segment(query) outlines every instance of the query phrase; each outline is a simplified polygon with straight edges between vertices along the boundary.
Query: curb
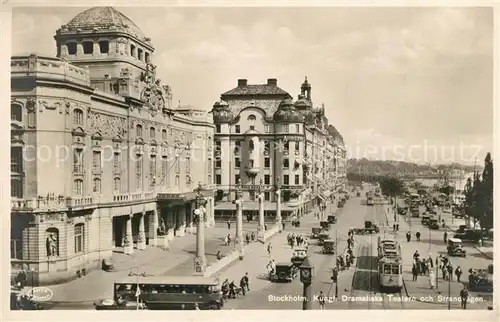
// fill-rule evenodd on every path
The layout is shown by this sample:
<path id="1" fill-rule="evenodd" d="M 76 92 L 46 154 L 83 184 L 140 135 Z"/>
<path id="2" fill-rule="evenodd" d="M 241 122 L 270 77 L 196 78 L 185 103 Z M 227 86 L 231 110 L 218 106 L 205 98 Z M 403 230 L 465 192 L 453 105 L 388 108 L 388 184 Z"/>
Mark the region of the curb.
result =
<path id="1" fill-rule="evenodd" d="M 475 246 L 473 247 L 480 252 L 483 256 L 491 260 L 493 260 L 493 257 L 481 250 L 479 247 Z"/>

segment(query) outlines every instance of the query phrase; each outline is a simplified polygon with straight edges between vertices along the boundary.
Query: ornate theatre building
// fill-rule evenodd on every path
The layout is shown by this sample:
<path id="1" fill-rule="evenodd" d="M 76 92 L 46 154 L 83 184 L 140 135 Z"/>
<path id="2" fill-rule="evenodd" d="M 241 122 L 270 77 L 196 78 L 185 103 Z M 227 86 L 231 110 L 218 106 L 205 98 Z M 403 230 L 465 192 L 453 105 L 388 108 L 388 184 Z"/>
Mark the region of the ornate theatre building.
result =
<path id="1" fill-rule="evenodd" d="M 281 210 L 284 217 L 291 214 L 300 215 L 317 207 L 324 207 L 326 202 L 344 189 L 346 182 L 346 151 L 342 136 L 326 119 L 324 106 L 314 108 L 311 93 L 311 85 L 306 78 L 301 87 L 301 93 L 296 101 L 292 102 L 292 96 L 278 86 L 276 79 L 268 79 L 266 84 L 248 84 L 246 79 L 239 79 L 236 87 L 222 94 L 221 99 L 214 104 L 212 112 L 215 125 L 215 182 L 217 187 L 215 213 L 217 217 L 229 218 L 235 215 L 235 194 L 240 188 L 243 193 L 243 215 L 250 221 L 257 215 L 258 209 L 257 194 L 264 193 L 266 219 L 276 216 L 276 197 L 281 194 Z"/>
<path id="2" fill-rule="evenodd" d="M 195 198 L 194 190 L 201 181 L 207 201 L 207 227 L 214 223 L 213 149 L 214 129 L 212 118 L 206 112 L 189 107 L 171 108 L 172 90 L 156 76 L 156 67 L 153 63 L 154 48 L 151 42 L 131 20 L 113 8 L 99 7 L 83 11 L 59 29 L 54 37 L 57 45 L 57 58 L 34 54 L 12 57 L 11 144 L 11 185 L 12 189 L 11 238 L 11 262 L 13 273 L 22 269 L 35 272 L 33 277 L 41 284 L 63 282 L 85 274 L 111 257 L 113 249 L 131 253 L 180 237 L 191 230 Z"/>

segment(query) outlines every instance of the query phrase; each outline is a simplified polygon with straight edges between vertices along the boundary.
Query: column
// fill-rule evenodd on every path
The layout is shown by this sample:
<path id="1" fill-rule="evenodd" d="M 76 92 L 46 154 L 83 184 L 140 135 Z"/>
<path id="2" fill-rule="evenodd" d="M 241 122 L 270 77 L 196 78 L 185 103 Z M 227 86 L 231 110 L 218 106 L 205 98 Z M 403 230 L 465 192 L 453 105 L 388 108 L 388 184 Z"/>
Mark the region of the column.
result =
<path id="1" fill-rule="evenodd" d="M 142 250 L 144 250 L 146 247 L 145 228 L 145 221 L 146 213 L 147 212 L 143 211 L 139 219 L 139 228 L 137 242 L 137 249 Z"/>
<path id="2" fill-rule="evenodd" d="M 207 261 L 205 255 L 204 232 L 205 227 L 204 225 L 205 217 L 206 213 L 204 213 L 203 208 L 198 208 L 196 211 L 197 219 L 197 223 L 196 254 L 194 266 L 195 266 L 195 275 L 203 275 L 205 270 Z"/>
<path id="3" fill-rule="evenodd" d="M 259 212 L 258 231 L 258 237 L 262 242 L 265 234 L 264 219 L 264 194 L 262 193 L 258 195 L 259 203 Z"/>
<path id="4" fill-rule="evenodd" d="M 77 45 L 76 49 L 77 47 L 77 53 L 76 51 L 77 56 L 83 55 L 84 51 L 83 50 L 83 45 L 81 41 L 78 41 L 76 47 Z"/>
<path id="5" fill-rule="evenodd" d="M 124 252 L 126 254 L 132 254 L 133 252 L 133 247 L 132 226 L 132 222 L 133 214 L 126 216 L 126 225 L 125 234 L 123 242 Z"/>
<path id="6" fill-rule="evenodd" d="M 214 197 L 211 197 L 210 200 L 210 227 L 214 227 L 215 225 L 215 204 Z"/>
<path id="7" fill-rule="evenodd" d="M 157 246 L 158 244 L 158 238 L 157 234 L 159 226 L 158 213 L 159 212 L 155 209 L 153 212 L 148 215 L 149 238 L 149 245 L 153 246 Z"/>
<path id="8" fill-rule="evenodd" d="M 175 217 L 173 216 L 176 216 L 175 209 L 174 207 L 169 207 L 167 208 L 166 209 L 166 220 L 168 224 L 167 236 L 167 240 L 171 241 L 172 240 L 174 239 L 175 221 Z"/>
<path id="9" fill-rule="evenodd" d="M 239 198 L 235 201 L 236 207 L 236 240 L 238 241 L 239 245 L 243 245 L 243 243 L 244 243 L 242 230 L 243 226 L 242 207 L 242 200 L 243 199 Z"/>
<path id="10" fill-rule="evenodd" d="M 100 55 L 100 49 L 98 40 L 99 40 L 98 38 L 94 38 L 93 41 L 93 55 Z"/>
<path id="11" fill-rule="evenodd" d="M 278 190 L 276 192 L 276 219 L 279 225 L 282 227 L 281 207 L 281 192 L 282 191 Z"/>

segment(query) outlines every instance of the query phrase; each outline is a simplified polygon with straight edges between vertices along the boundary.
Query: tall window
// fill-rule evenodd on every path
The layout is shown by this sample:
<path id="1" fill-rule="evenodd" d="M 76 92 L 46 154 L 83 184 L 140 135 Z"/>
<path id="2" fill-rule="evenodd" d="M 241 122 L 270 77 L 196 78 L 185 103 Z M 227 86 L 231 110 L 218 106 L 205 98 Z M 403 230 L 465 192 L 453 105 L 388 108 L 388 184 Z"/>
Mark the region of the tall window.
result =
<path id="1" fill-rule="evenodd" d="M 83 43 L 82 41 L 83 53 L 86 54 L 92 54 L 93 52 L 93 42 L 89 41 L 84 41 Z"/>
<path id="2" fill-rule="evenodd" d="M 216 158 L 215 164 L 215 168 L 221 168 L 221 160 L 220 158 Z"/>
<path id="3" fill-rule="evenodd" d="M 296 131 L 295 130 L 296 133 L 300 133 L 300 126 L 301 125 L 297 124 L 295 125 L 295 129 Z"/>
<path id="4" fill-rule="evenodd" d="M 101 180 L 98 178 L 94 178 L 93 181 L 93 192 L 96 193 L 100 193 L 101 191 Z"/>
<path id="5" fill-rule="evenodd" d="M 79 223 L 74 226 L 75 251 L 75 255 L 76 254 L 84 252 L 84 225 L 83 223 Z"/>
<path id="6" fill-rule="evenodd" d="M 235 167 L 236 168 L 240 168 L 241 166 L 240 158 L 236 158 L 234 159 Z"/>
<path id="7" fill-rule="evenodd" d="M 289 124 L 285 124 L 284 126 L 283 124 L 283 129 L 285 133 L 289 133 Z"/>
<path id="8" fill-rule="evenodd" d="M 121 173 L 121 154 L 118 152 L 114 152 L 113 157 L 113 167 L 114 173 Z"/>
<path id="9" fill-rule="evenodd" d="M 121 190 L 121 179 L 119 178 L 114 178 L 113 187 L 114 192 L 119 193 Z"/>
<path id="10" fill-rule="evenodd" d="M 151 140 L 155 139 L 155 129 L 156 128 L 152 127 L 150 129 L 150 135 L 149 133 L 150 139 Z"/>
<path id="11" fill-rule="evenodd" d="M 289 185 L 289 175 L 284 175 L 284 177 L 283 184 L 285 185 Z"/>
<path id="12" fill-rule="evenodd" d="M 191 172 L 191 162 L 190 158 L 186 156 L 185 161 L 185 168 L 186 174 L 190 174 Z"/>
<path id="13" fill-rule="evenodd" d="M 270 201 L 270 193 L 268 192 L 264 192 L 264 200 L 266 201 Z"/>
<path id="14" fill-rule="evenodd" d="M 264 184 L 270 184 L 270 175 L 264 175 Z"/>
<path id="15" fill-rule="evenodd" d="M 23 189 L 24 185 L 23 184 L 23 177 L 21 176 L 12 176 L 11 179 L 11 197 L 16 198 L 23 198 L 24 194 Z"/>
<path id="16" fill-rule="evenodd" d="M 136 173 L 137 183 L 136 185 L 137 189 L 141 189 L 142 187 L 143 166 L 143 156 L 141 155 L 137 155 L 136 158 Z"/>
<path id="17" fill-rule="evenodd" d="M 168 167 L 168 157 L 166 156 L 162 156 L 162 162 L 161 166 L 162 176 L 165 177 L 167 176 L 168 170 L 167 165 Z"/>
<path id="18" fill-rule="evenodd" d="M 264 159 L 264 167 L 266 168 L 270 168 L 270 159 L 271 158 L 267 157 L 265 158 Z"/>
<path id="19" fill-rule="evenodd" d="M 77 180 L 74 180 L 73 194 L 76 196 L 82 196 L 83 194 L 83 180 L 79 179 L 75 179 Z"/>
<path id="20" fill-rule="evenodd" d="M 283 167 L 285 168 L 289 168 L 289 159 L 284 159 L 283 162 Z"/>
<path id="21" fill-rule="evenodd" d="M 240 133 L 240 125 L 235 125 L 235 133 Z"/>
<path id="22" fill-rule="evenodd" d="M 68 54 L 71 55 L 75 55 L 77 52 L 77 46 L 76 42 L 68 42 L 67 44 Z"/>
<path id="23" fill-rule="evenodd" d="M 298 151 L 300 151 L 300 142 L 299 141 L 295 141 L 295 149 L 296 153 Z"/>
<path id="24" fill-rule="evenodd" d="M 138 137 L 142 137 L 143 135 L 143 130 L 142 125 L 138 124 L 136 127 L 136 136 Z"/>
<path id="25" fill-rule="evenodd" d="M 83 125 L 83 111 L 79 109 L 75 109 L 73 112 L 73 123 L 77 125 Z"/>
<path id="26" fill-rule="evenodd" d="M 150 167 L 149 171 L 152 176 L 155 175 L 156 171 L 156 155 L 150 155 Z"/>
<path id="27" fill-rule="evenodd" d="M 109 42 L 107 41 L 99 41 L 99 45 L 100 53 L 106 54 L 104 53 L 109 53 Z"/>
<path id="28" fill-rule="evenodd" d="M 300 176 L 299 175 L 295 175 L 295 185 L 299 185 L 300 183 Z"/>
<path id="29" fill-rule="evenodd" d="M 167 140 L 167 130 L 163 129 L 162 132 L 162 140 L 165 141 Z"/>
<path id="30" fill-rule="evenodd" d="M 18 104 L 11 104 L 11 120 L 13 121 L 22 122 L 22 107 Z"/>
<path id="31" fill-rule="evenodd" d="M 101 173 L 101 165 L 102 167 L 101 160 L 101 152 L 99 151 L 93 151 L 93 171 L 99 173 Z"/>
<path id="32" fill-rule="evenodd" d="M 216 182 L 215 183 L 219 185 L 223 182 L 220 181 L 222 181 L 221 179 L 221 175 L 217 174 L 216 177 Z"/>
<path id="33" fill-rule="evenodd" d="M 175 178 L 175 187 L 179 187 L 180 182 L 179 181 L 179 175 L 176 175 Z"/>
<path id="34" fill-rule="evenodd" d="M 178 158 L 175 160 L 176 164 L 176 172 L 177 174 L 180 173 L 181 169 L 180 160 L 180 158 Z"/>
<path id="35" fill-rule="evenodd" d="M 21 175 L 23 172 L 23 154 L 22 147 L 11 147 L 11 173 L 13 174 L 17 174 Z"/>
<path id="36" fill-rule="evenodd" d="M 208 174 L 211 174 L 212 172 L 212 165 L 213 167 L 212 159 L 210 158 L 208 158 Z"/>
<path id="37" fill-rule="evenodd" d="M 74 163 L 73 161 L 74 166 L 73 169 L 75 173 L 83 173 L 83 150 L 81 149 L 74 149 Z"/>
<path id="38" fill-rule="evenodd" d="M 237 174 L 235 176 L 235 184 L 238 184 L 239 179 L 240 181 L 240 176 L 241 175 Z"/>
<path id="39" fill-rule="evenodd" d="M 221 125 L 217 124 L 216 127 L 216 133 L 221 133 Z"/>
<path id="40" fill-rule="evenodd" d="M 270 133 L 270 125 L 269 124 L 265 124 L 264 128 L 264 132 L 266 133 Z"/>

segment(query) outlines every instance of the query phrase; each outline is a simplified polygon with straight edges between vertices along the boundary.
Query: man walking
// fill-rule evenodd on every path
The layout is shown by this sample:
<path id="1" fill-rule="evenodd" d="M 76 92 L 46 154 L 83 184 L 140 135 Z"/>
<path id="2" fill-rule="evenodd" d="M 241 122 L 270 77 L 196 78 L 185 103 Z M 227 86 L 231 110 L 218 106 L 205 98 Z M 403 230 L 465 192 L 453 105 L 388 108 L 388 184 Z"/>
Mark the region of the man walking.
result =
<path id="1" fill-rule="evenodd" d="M 461 308 L 465 310 L 466 308 L 468 296 L 468 291 L 466 286 L 464 285 L 463 289 L 460 292 L 461 304 Z"/>
<path id="2" fill-rule="evenodd" d="M 322 291 L 321 290 L 319 296 L 318 294 L 318 299 L 320 310 L 324 310 L 325 308 L 325 299 L 324 295 Z"/>
<path id="3" fill-rule="evenodd" d="M 272 247 L 271 243 L 269 243 L 267 249 L 267 250 L 269 257 L 271 257 L 271 253 Z"/>
<path id="4" fill-rule="evenodd" d="M 456 271 L 455 269 L 455 274 L 457 278 L 457 280 L 460 284 L 460 279 L 462 274 L 462 270 L 461 270 L 460 266 L 457 266 Z"/>
<path id="5" fill-rule="evenodd" d="M 419 231 L 418 232 L 417 230 L 416 235 L 417 242 L 420 242 L 420 239 L 421 235 Z"/>
<path id="6" fill-rule="evenodd" d="M 242 278 L 244 279 L 247 290 L 248 291 L 250 291 L 249 286 L 249 281 L 248 272 L 246 272 L 244 277 Z"/>
<path id="7" fill-rule="evenodd" d="M 413 280 L 415 283 L 417 280 L 418 275 L 419 271 L 418 273 L 418 268 L 417 264 L 415 264 L 412 266 L 412 270 Z"/>
<path id="8" fill-rule="evenodd" d="M 406 234 L 407 243 L 408 242 L 410 242 L 411 238 L 411 233 L 409 230 Z"/>
<path id="9" fill-rule="evenodd" d="M 443 235 L 443 239 L 445 244 L 447 243 L 447 239 L 448 235 L 446 231 L 445 231 Z"/>
<path id="10" fill-rule="evenodd" d="M 231 223 L 229 219 L 227 222 L 228 231 L 229 230 L 231 229 Z"/>

